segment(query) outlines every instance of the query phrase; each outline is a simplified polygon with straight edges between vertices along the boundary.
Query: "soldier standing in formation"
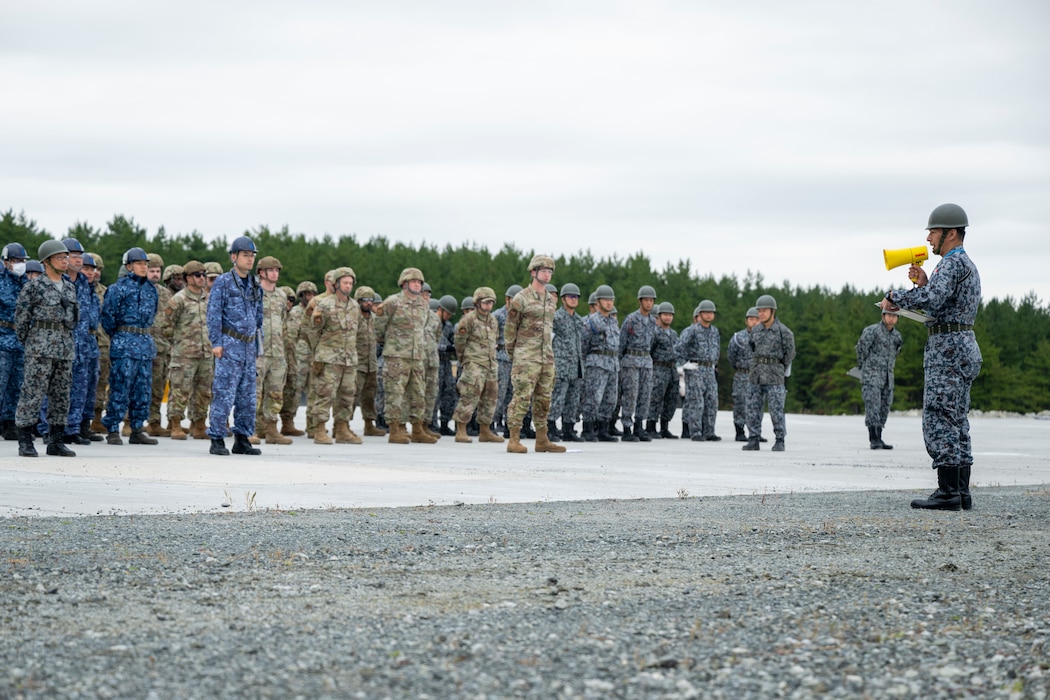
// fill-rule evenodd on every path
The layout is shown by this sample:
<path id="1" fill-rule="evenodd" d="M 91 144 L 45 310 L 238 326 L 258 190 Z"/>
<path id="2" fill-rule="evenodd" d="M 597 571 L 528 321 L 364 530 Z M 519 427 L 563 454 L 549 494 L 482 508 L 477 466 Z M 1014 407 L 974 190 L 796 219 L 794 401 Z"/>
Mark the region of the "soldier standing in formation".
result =
<path id="1" fill-rule="evenodd" d="M 20 456 L 37 457 L 33 441 L 33 427 L 38 421 L 43 400 L 47 398 L 48 445 L 46 454 L 56 456 L 76 456 L 64 443 L 65 422 L 68 415 L 75 347 L 73 331 L 78 321 L 78 307 L 75 287 L 64 275 L 68 267 L 69 254 L 65 245 L 58 241 L 46 241 L 38 248 L 38 257 L 45 270 L 45 274 L 26 283 L 22 289 L 16 304 L 14 331 L 24 350 L 24 376 L 15 416 L 18 435 Z"/>
<path id="2" fill-rule="evenodd" d="M 612 314 L 615 301 L 614 290 L 608 285 L 600 285 L 594 293 L 596 310 L 584 322 L 581 347 L 585 365 L 583 406 L 582 410 L 584 426 L 583 437 L 585 441 L 619 442 L 610 432 L 617 400 L 619 363 L 617 359 L 619 348 L 619 326 Z"/>
<path id="3" fill-rule="evenodd" d="M 334 293 L 317 304 L 310 319 L 317 341 L 314 349 L 311 381 L 315 387 L 314 400 L 308 407 L 310 422 L 314 426 L 313 439 L 316 444 L 361 444 L 362 439 L 348 427 L 355 403 L 358 366 L 358 331 L 361 315 L 357 302 L 353 298 L 353 288 L 357 277 L 350 267 L 339 267 L 333 273 Z M 333 436 L 328 435 L 326 425 L 330 412 L 333 418 Z"/>
<path id="4" fill-rule="evenodd" d="M 423 274 L 418 268 L 405 268 L 399 276 L 398 283 L 402 291 L 386 299 L 378 312 L 375 324 L 377 340 L 383 343 L 385 404 L 385 411 L 389 426 L 388 442 L 398 444 L 416 443 L 433 444 L 438 438 L 426 431 L 425 366 L 429 351 L 426 330 L 431 313 L 427 301 L 422 297 Z M 412 424 L 411 436 L 406 432 L 405 425 L 406 420 Z"/>
<path id="5" fill-rule="evenodd" d="M 376 397 L 378 385 L 378 368 L 377 345 L 374 323 L 373 307 L 376 294 L 371 287 L 363 286 L 357 289 L 355 296 L 360 312 L 360 317 L 357 334 L 357 349 L 358 363 L 356 377 L 357 398 L 361 408 L 365 436 L 383 436 L 387 432 L 375 424 L 378 418 L 376 406 Z"/>
<path id="6" fill-rule="evenodd" d="M 309 374 L 310 358 L 308 344 L 300 337 L 302 324 L 305 318 L 305 309 L 317 292 L 316 285 L 308 280 L 299 283 L 295 291 L 296 302 L 289 311 L 285 326 L 286 346 L 286 379 L 282 399 L 281 416 L 281 434 L 290 437 L 303 436 L 305 432 L 295 427 L 295 418 Z"/>
<path id="7" fill-rule="evenodd" d="M 577 435 L 574 427 L 580 415 L 580 402 L 584 373 L 582 343 L 584 322 L 576 312 L 581 292 L 575 283 L 566 283 L 561 290 L 562 307 L 555 312 L 553 323 L 553 347 L 555 362 L 555 382 L 552 394 L 550 419 L 548 423 L 548 434 L 558 432 L 560 439 L 571 442 L 582 442 L 583 438 Z M 561 428 L 559 432 L 554 422 L 561 417 Z"/>
<path id="8" fill-rule="evenodd" d="M 158 296 L 156 288 L 147 277 L 148 256 L 141 248 L 132 247 L 123 255 L 123 262 L 127 274 L 107 289 L 99 321 L 111 340 L 110 355 L 110 378 L 107 405 L 103 423 L 107 432 L 107 443 L 113 445 L 122 445 L 119 429 L 121 421 L 128 415 L 130 425 L 129 443 L 157 445 L 157 440 L 147 435 L 142 429 L 149 416 L 152 384 L 152 371 L 156 350 L 152 329 L 158 307 Z"/>
<path id="9" fill-rule="evenodd" d="M 720 333 L 712 324 L 717 309 L 711 300 L 703 300 L 694 311 L 694 323 L 682 333 L 676 345 L 676 356 L 684 373 L 686 392 L 683 404 L 683 421 L 687 423 L 689 435 L 693 441 L 717 441 L 721 438 L 714 433 L 714 426 L 718 408 L 717 383 L 715 371 L 720 354 Z"/>
<path id="10" fill-rule="evenodd" d="M 496 348 L 499 332 L 498 324 L 491 312 L 496 300 L 494 291 L 488 287 L 479 287 L 472 298 L 475 308 L 474 312 L 464 317 L 455 327 L 454 344 L 460 370 L 457 384 L 458 402 L 454 415 L 456 426 L 455 441 L 469 443 L 473 441 L 467 432 L 467 425 L 476 413 L 479 424 L 479 442 L 503 443 L 504 439 L 490 430 L 498 394 L 498 370 L 496 356 Z"/>
<path id="11" fill-rule="evenodd" d="M 185 288 L 175 294 L 159 315 L 160 334 L 171 346 L 169 377 L 168 423 L 172 439 L 186 440 L 188 435 L 181 424 L 186 417 L 190 422 L 190 434 L 195 439 L 207 438 L 205 422 L 212 396 L 211 391 L 214 373 L 214 363 L 207 328 L 207 309 L 206 276 L 203 263 L 192 259 L 184 267 Z"/>
<path id="12" fill-rule="evenodd" d="M 552 346 L 553 320 L 556 304 L 546 289 L 555 269 L 554 259 L 545 255 L 535 255 L 527 266 L 531 279 L 528 287 L 515 295 L 508 310 L 504 334 L 507 351 L 511 361 L 511 383 L 513 395 L 507 418 L 511 436 L 507 448 L 508 453 L 525 453 L 528 449 L 520 443 L 521 428 L 531 403 L 536 425 L 535 451 L 540 452 L 565 452 L 565 448 L 549 441 L 547 423 L 555 376 L 554 359 Z"/>
<path id="13" fill-rule="evenodd" d="M 868 429 L 870 449 L 892 449 L 892 445 L 886 444 L 882 439 L 882 432 L 893 403 L 895 361 L 901 350 L 903 339 L 895 327 L 898 319 L 898 314 L 884 309 L 881 314 L 881 322 L 867 326 L 863 331 L 856 346 L 857 361 L 862 375 L 862 396 L 865 406 L 865 424 Z"/>
<path id="14" fill-rule="evenodd" d="M 87 257 L 81 244 L 75 238 L 68 238 L 63 241 L 69 255 L 69 262 L 66 274 L 75 287 L 78 305 L 78 322 L 74 332 L 75 355 L 69 404 L 64 440 L 68 444 L 86 445 L 104 439 L 90 431 L 90 420 L 97 383 L 99 352 L 96 336 L 100 313 L 100 304 L 84 269 Z M 88 412 L 88 420 L 84 420 L 84 413 Z"/>
<path id="15" fill-rule="evenodd" d="M 746 442 L 748 438 L 745 432 L 747 421 L 746 411 L 747 395 L 750 382 L 749 376 L 752 365 L 752 353 L 750 345 L 750 331 L 759 321 L 757 308 L 752 307 L 747 310 L 745 318 L 746 327 L 735 333 L 730 339 L 727 350 L 727 359 L 734 369 L 734 375 L 732 388 L 733 404 L 733 419 L 735 430 L 735 442 Z M 764 438 L 759 439 L 764 442 Z"/>
<path id="16" fill-rule="evenodd" d="M 148 417 L 147 434 L 153 437 L 169 437 L 171 433 L 170 428 L 162 428 L 160 409 L 168 379 L 170 364 L 170 343 L 152 328 L 156 351 L 152 364 L 151 398 Z M 157 291 L 157 313 L 166 308 L 173 295 L 172 289 L 162 283 L 162 274 L 164 267 L 164 262 L 160 254 L 148 253 L 147 277 Z"/>
<path id="17" fill-rule="evenodd" d="M 234 416 L 234 444 L 232 450 L 235 454 L 257 455 L 262 452 L 248 441 L 255 432 L 256 400 L 256 358 L 259 353 L 259 336 L 262 326 L 262 292 L 256 279 L 251 273 L 257 253 L 254 244 L 249 237 L 241 236 L 233 240 L 230 248 L 231 270 L 219 276 L 208 295 L 207 326 L 215 364 L 208 432 L 211 439 L 210 453 L 222 456 L 231 454 L 224 442 L 231 409 Z"/>
<path id="18" fill-rule="evenodd" d="M 759 320 L 750 330 L 750 346 L 753 354 L 747 402 L 747 410 L 749 434 L 747 443 L 741 449 L 754 452 L 759 449 L 763 411 L 763 403 L 767 404 L 775 436 L 773 451 L 785 451 L 786 425 L 784 411 L 786 396 L 785 378 L 790 375 L 790 367 L 795 355 L 795 343 L 793 333 L 776 318 L 777 308 L 776 300 L 770 295 L 761 295 L 755 305 Z"/>
<path id="19" fill-rule="evenodd" d="M 102 327 L 101 322 L 97 328 L 96 337 L 99 348 L 99 371 L 94 400 L 94 413 L 90 427 L 91 431 L 95 433 L 105 433 L 106 429 L 102 422 L 102 418 L 108 395 L 110 364 L 110 350 L 111 344 L 109 336 Z M 100 281 L 104 265 L 103 258 L 97 253 L 90 253 L 96 265 L 94 274 L 93 287 L 101 308 L 108 287 Z"/>
<path id="20" fill-rule="evenodd" d="M 505 340 L 505 324 L 510 303 L 516 294 L 522 290 L 521 285 L 513 284 L 505 291 L 505 304 L 493 313 L 493 317 L 497 320 L 499 327 L 499 336 L 497 344 L 498 378 L 498 395 L 494 429 L 503 428 L 503 438 L 509 438 L 509 427 L 506 418 L 512 391 L 510 379 L 511 361 L 506 349 Z"/>
<path id="21" fill-rule="evenodd" d="M 668 439 L 679 439 L 668 428 L 677 406 L 678 398 L 678 385 L 674 349 L 678 339 L 677 333 L 671 326 L 674 318 L 675 310 L 672 302 L 662 302 L 657 309 L 656 326 L 651 355 L 653 362 L 653 379 L 646 431 L 653 437 Z M 657 432 L 657 420 L 660 426 Z"/>
<path id="22" fill-rule="evenodd" d="M 257 445 L 262 437 L 269 444 L 291 444 L 291 439 L 280 434 L 277 424 L 283 403 L 285 382 L 287 371 L 285 333 L 285 322 L 288 314 L 286 294 L 277 288 L 282 266 L 277 257 L 265 256 L 257 261 L 258 284 L 262 291 L 262 320 L 260 351 L 256 359 L 256 432 L 248 441 Z"/>
<path id="23" fill-rule="evenodd" d="M 434 408 L 433 423 L 440 435 L 454 435 L 455 431 L 449 427 L 449 422 L 452 421 L 458 398 L 456 391 L 456 378 L 453 374 L 452 362 L 457 356 L 454 341 L 454 325 L 451 320 L 460 306 L 452 295 L 445 295 L 440 298 L 436 313 L 441 324 L 437 349 L 439 362 L 438 373 L 438 395 L 437 404 Z"/>
<path id="24" fill-rule="evenodd" d="M 638 292 L 638 310 L 627 315 L 621 327 L 619 339 L 621 420 L 624 430 L 622 440 L 626 442 L 651 441 L 651 437 L 643 428 L 643 422 L 647 415 L 652 396 L 652 384 L 653 366 L 652 351 L 656 328 L 651 312 L 655 303 L 656 293 L 651 285 L 643 285 Z"/>
<path id="25" fill-rule="evenodd" d="M 15 332 L 15 316 L 18 297 L 27 279 L 25 275 L 27 253 L 21 243 L 9 243 L 3 247 L 0 274 L 0 429 L 5 440 L 17 439 L 15 413 L 23 381 L 24 355 L 23 347 Z"/>
<path id="26" fill-rule="evenodd" d="M 930 319 L 926 324 L 929 335 L 924 351 L 923 433 L 927 451 L 938 474 L 938 488 L 927 499 L 915 499 L 911 504 L 913 508 L 944 510 L 972 509 L 972 498 L 969 488 L 973 460 L 968 418 L 971 385 L 979 374 L 983 360 L 973 329 L 981 298 L 981 281 L 976 266 L 963 248 L 968 220 L 965 211 L 957 204 L 944 204 L 935 208 L 929 217 L 927 242 L 941 259 L 930 276 L 919 266 L 911 265 L 909 275 L 916 285 L 911 290 L 891 290 L 881 304 L 884 310 L 908 309 L 925 311 Z"/>

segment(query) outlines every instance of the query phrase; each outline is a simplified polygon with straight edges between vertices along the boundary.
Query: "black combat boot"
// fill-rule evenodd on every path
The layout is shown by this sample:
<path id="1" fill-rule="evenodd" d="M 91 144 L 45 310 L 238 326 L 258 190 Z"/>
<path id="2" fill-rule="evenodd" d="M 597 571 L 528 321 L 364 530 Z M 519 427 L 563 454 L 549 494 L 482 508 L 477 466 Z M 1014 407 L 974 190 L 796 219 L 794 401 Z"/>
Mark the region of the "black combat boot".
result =
<path id="1" fill-rule="evenodd" d="M 532 421 L 531 412 L 524 417 L 522 424 L 520 438 L 535 439 L 536 434 L 532 426 Z"/>
<path id="2" fill-rule="evenodd" d="M 735 441 L 740 442 L 747 442 L 747 437 L 745 433 L 743 425 L 735 425 Z"/>
<path id="3" fill-rule="evenodd" d="M 49 425 L 48 445 L 46 450 L 47 454 L 53 456 L 73 457 L 77 454 L 65 446 L 64 425 Z"/>
<path id="4" fill-rule="evenodd" d="M 970 491 L 970 482 L 971 466 L 961 466 L 959 472 L 959 485 L 962 510 L 971 510 L 973 506 L 972 501 L 972 497 Z"/>
<path id="5" fill-rule="evenodd" d="M 677 436 L 670 432 L 669 427 L 669 423 L 670 421 L 666 419 L 661 419 L 661 429 L 659 434 L 661 438 L 666 439 L 679 439 Z"/>
<path id="6" fill-rule="evenodd" d="M 705 437 L 706 441 L 721 441 L 722 438 L 716 434 L 712 433 Z"/>
<path id="7" fill-rule="evenodd" d="M 128 440 L 129 444 L 154 445 L 158 445 L 158 439 L 151 437 L 140 427 L 132 430 Z"/>
<path id="8" fill-rule="evenodd" d="M 34 445 L 34 439 L 31 425 L 17 428 L 17 432 L 19 447 L 19 456 L 26 457 L 37 457 L 38 455 Z"/>
<path id="9" fill-rule="evenodd" d="M 621 441 L 626 442 L 639 442 L 639 438 L 635 429 L 634 426 L 625 425 Z"/>
<path id="10" fill-rule="evenodd" d="M 753 435 L 749 437 L 747 442 L 742 448 L 743 451 L 756 451 L 760 450 L 759 445 L 760 440 L 757 436 Z"/>
<path id="11" fill-rule="evenodd" d="M 608 421 L 608 428 L 607 430 L 608 434 L 614 437 L 621 437 L 625 434 L 616 428 L 616 418 L 613 418 Z"/>
<path id="12" fill-rule="evenodd" d="M 690 429 L 687 421 L 684 419 L 682 423 L 683 427 L 681 437 L 683 439 L 691 439 Z"/>
<path id="13" fill-rule="evenodd" d="M 555 420 L 547 420 L 548 436 L 548 441 L 553 442 L 561 442 L 561 434 L 557 427 Z"/>
<path id="14" fill-rule="evenodd" d="M 92 431 L 90 427 L 91 423 L 91 419 L 86 419 L 81 422 L 80 429 L 80 436 L 90 442 L 99 442 L 104 441 L 104 437 Z"/>
<path id="15" fill-rule="evenodd" d="M 596 429 L 596 423 L 593 421 L 585 421 L 583 423 L 582 439 L 586 442 L 596 442 L 599 440 Z"/>
<path id="16" fill-rule="evenodd" d="M 466 428 L 467 436 L 478 437 L 480 433 L 480 425 L 477 419 L 476 412 L 467 424 Z"/>
<path id="17" fill-rule="evenodd" d="M 597 434 L 597 440 L 600 442 L 619 442 L 618 438 L 610 433 L 610 427 L 613 421 L 610 419 L 599 419 L 596 426 Z"/>
<path id="18" fill-rule="evenodd" d="M 634 428 L 635 430 L 635 434 L 640 442 L 651 442 L 652 438 L 647 430 L 643 428 L 640 421 L 635 424 Z"/>
<path id="19" fill-rule="evenodd" d="M 443 436 L 454 436 L 456 433 L 456 431 L 450 428 L 448 420 L 443 420 L 440 425 L 438 432 Z"/>
<path id="20" fill-rule="evenodd" d="M 0 431 L 4 440 L 14 440 L 18 439 L 18 431 L 13 420 L 8 420 L 0 422 Z"/>
<path id="21" fill-rule="evenodd" d="M 877 428 L 877 435 L 880 445 L 881 449 L 886 450 L 893 449 L 893 446 L 885 443 L 882 438 L 883 428 Z"/>
<path id="22" fill-rule="evenodd" d="M 881 442 L 878 437 L 877 429 L 873 427 L 868 427 L 869 440 L 870 444 L 870 449 L 875 450 L 881 449 Z"/>
<path id="23" fill-rule="evenodd" d="M 261 450 L 253 446 L 249 441 L 247 436 L 236 433 L 234 435 L 234 444 L 232 448 L 232 453 L 236 454 L 253 455 L 261 455 Z"/>
<path id="24" fill-rule="evenodd" d="M 211 438 L 211 445 L 209 451 L 211 455 L 228 456 L 230 453 L 226 447 L 223 439 L 219 438 Z"/>
<path id="25" fill-rule="evenodd" d="M 650 420 L 646 422 L 646 426 L 645 430 L 651 439 L 658 439 L 662 438 L 656 426 L 656 420 Z"/>
<path id="26" fill-rule="evenodd" d="M 782 452 L 785 451 L 785 443 L 783 438 L 776 438 L 773 446 L 770 451 Z"/>
<path id="27" fill-rule="evenodd" d="M 79 431 L 71 434 L 64 434 L 62 437 L 64 444 L 89 445 L 90 441 L 80 435 Z"/>
<path id="28" fill-rule="evenodd" d="M 567 423 L 560 432 L 563 440 L 567 442 L 582 442 L 585 440 L 575 433 L 574 423 Z"/>
<path id="29" fill-rule="evenodd" d="M 926 509 L 958 511 L 962 510 L 962 501 L 960 489 L 960 467 L 952 465 L 937 468 L 938 476 L 938 488 L 927 499 L 916 499 L 911 502 L 911 508 Z"/>

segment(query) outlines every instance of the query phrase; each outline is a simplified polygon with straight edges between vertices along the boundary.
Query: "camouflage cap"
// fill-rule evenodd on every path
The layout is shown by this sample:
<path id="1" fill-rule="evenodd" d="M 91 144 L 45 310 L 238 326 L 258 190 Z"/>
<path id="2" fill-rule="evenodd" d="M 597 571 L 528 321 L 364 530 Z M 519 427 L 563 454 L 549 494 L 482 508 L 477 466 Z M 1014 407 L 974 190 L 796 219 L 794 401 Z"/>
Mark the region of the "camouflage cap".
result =
<path id="1" fill-rule="evenodd" d="M 101 255 L 97 253 L 89 253 L 94 259 L 95 264 L 98 269 L 102 269 L 105 267 L 103 259 Z"/>
<path id="2" fill-rule="evenodd" d="M 531 271 L 543 268 L 548 268 L 553 271 L 555 268 L 555 263 L 552 257 L 547 255 L 537 254 L 531 260 L 528 266 L 528 271 Z"/>
<path id="3" fill-rule="evenodd" d="M 366 285 L 357 288 L 354 297 L 357 300 L 363 300 L 371 302 L 376 295 L 374 290 Z"/>
<path id="4" fill-rule="evenodd" d="M 485 301 L 496 301 L 496 296 L 494 290 L 489 287 L 479 287 L 474 291 L 473 298 L 475 304 Z"/>
<path id="5" fill-rule="evenodd" d="M 334 274 L 338 268 L 327 271 L 324 276 L 324 281 L 329 284 L 334 284 L 335 279 Z"/>
<path id="6" fill-rule="evenodd" d="M 303 281 L 298 284 L 296 291 L 297 295 L 301 294 L 305 292 L 317 293 L 317 288 L 315 284 L 311 281 Z"/>
<path id="7" fill-rule="evenodd" d="M 183 266 L 177 264 L 173 264 L 166 267 L 163 272 L 162 276 L 162 280 L 166 282 L 173 276 L 177 274 L 183 274 L 184 270 Z"/>
<path id="8" fill-rule="evenodd" d="M 164 263 L 163 258 L 159 254 L 153 253 L 148 253 L 147 256 L 148 268 L 164 268 Z"/>
<path id="9" fill-rule="evenodd" d="M 418 268 L 410 267 L 404 269 L 401 273 L 398 280 L 398 287 L 402 286 L 406 281 L 417 280 L 421 282 L 425 282 L 423 274 Z"/>
<path id="10" fill-rule="evenodd" d="M 216 277 L 224 273 L 221 265 L 217 262 L 205 262 L 205 270 L 208 277 Z"/>
<path id="11" fill-rule="evenodd" d="M 351 277 L 356 284 L 356 276 L 352 268 L 345 266 L 332 270 L 332 282 L 337 284 L 343 277 Z"/>
<path id="12" fill-rule="evenodd" d="M 287 299 L 294 302 L 296 297 L 295 291 L 289 286 L 280 286 L 279 291 L 285 295 Z"/>
<path id="13" fill-rule="evenodd" d="M 266 256 L 257 262 L 256 269 L 260 272 L 267 269 L 275 269 L 281 270 L 282 266 L 279 260 L 273 256 Z"/>
<path id="14" fill-rule="evenodd" d="M 186 277 L 198 272 L 205 272 L 206 270 L 204 264 L 196 260 L 192 260 L 183 265 L 183 271 Z"/>

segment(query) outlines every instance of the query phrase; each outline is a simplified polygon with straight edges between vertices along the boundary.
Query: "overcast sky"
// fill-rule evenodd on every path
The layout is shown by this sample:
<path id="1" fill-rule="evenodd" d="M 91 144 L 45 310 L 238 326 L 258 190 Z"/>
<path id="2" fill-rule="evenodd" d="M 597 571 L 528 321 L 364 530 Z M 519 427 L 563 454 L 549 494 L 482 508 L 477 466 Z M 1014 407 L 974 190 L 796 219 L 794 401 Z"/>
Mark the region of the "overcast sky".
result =
<path id="1" fill-rule="evenodd" d="M 646 252 L 658 267 L 687 258 L 701 275 L 760 273 L 770 282 L 870 289 L 908 286 L 905 270 L 885 271 L 881 250 L 923 244 L 929 210 L 948 200 L 963 205 L 972 221 L 966 247 L 981 271 L 986 299 L 1035 293 L 1050 303 L 1050 4 L 1044 0 L 837 2 L 356 2 L 346 0 L 283 2 L 97 0 L 66 2 L 0 0 L 0 209 L 21 211 L 55 235 L 79 220 L 100 228 L 118 212 L 150 230 L 232 237 L 262 224 L 310 236 L 356 234 L 360 241 L 378 234 L 408 243 L 504 245 L 568 256 L 588 248 L 598 257 Z"/>

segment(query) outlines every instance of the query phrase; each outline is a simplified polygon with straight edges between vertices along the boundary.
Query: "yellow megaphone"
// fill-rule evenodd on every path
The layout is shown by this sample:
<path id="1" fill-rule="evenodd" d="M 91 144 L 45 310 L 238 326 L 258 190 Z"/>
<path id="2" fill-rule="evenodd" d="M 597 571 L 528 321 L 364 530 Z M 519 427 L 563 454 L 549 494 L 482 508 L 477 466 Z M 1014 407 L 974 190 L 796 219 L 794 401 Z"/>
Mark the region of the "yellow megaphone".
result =
<path id="1" fill-rule="evenodd" d="M 901 266 L 914 264 L 918 266 L 922 266 L 924 261 L 929 260 L 929 254 L 926 245 L 899 249 L 884 249 L 884 258 L 887 271 Z"/>

